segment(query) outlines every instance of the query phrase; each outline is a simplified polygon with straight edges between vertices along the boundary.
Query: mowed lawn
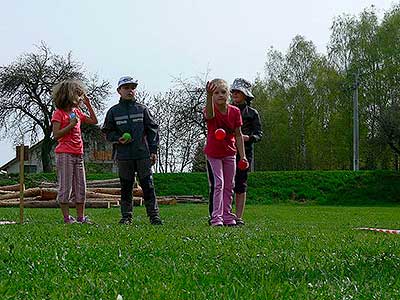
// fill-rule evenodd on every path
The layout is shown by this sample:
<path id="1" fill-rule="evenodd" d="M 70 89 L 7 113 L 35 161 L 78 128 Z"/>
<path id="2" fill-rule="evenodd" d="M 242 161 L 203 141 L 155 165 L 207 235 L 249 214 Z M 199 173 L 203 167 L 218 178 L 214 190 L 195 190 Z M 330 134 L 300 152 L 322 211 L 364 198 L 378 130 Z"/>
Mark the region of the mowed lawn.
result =
<path id="1" fill-rule="evenodd" d="M 87 213 L 98 225 L 63 225 L 59 210 L 53 209 L 26 209 L 26 225 L 0 225 L 0 299 L 131 299 L 398 299 L 400 294 L 400 235 L 355 230 L 356 227 L 400 228 L 400 207 L 340 207 L 285 205 L 248 205 L 246 212 L 247 226 L 239 227 L 210 228 L 207 224 L 207 205 L 183 204 L 174 206 L 160 206 L 161 213 L 166 225 L 157 227 L 149 225 L 143 207 L 135 208 L 134 225 L 118 225 L 119 209 L 88 209 Z M 0 220 L 17 220 L 19 213 L 18 208 L 1 208 Z"/>

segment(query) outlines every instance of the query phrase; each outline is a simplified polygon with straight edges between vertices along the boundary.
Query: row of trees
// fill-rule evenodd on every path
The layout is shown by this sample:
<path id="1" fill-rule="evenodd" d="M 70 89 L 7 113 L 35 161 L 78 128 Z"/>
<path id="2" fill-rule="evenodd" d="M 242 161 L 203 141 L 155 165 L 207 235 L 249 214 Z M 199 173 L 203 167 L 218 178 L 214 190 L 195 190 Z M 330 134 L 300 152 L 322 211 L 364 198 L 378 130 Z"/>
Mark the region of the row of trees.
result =
<path id="1" fill-rule="evenodd" d="M 256 80 L 253 91 L 256 97 L 253 104 L 261 115 L 265 137 L 256 147 L 255 165 L 258 170 L 352 169 L 353 155 L 353 141 L 352 130 L 353 114 L 352 97 L 355 86 L 355 77 L 359 73 L 360 127 L 360 160 L 362 168 L 369 169 L 398 167 L 398 156 L 400 152 L 400 118 L 399 88 L 400 50 L 397 46 L 400 41 L 400 6 L 393 6 L 380 21 L 374 8 L 364 10 L 360 16 L 340 16 L 333 21 L 327 54 L 318 53 L 314 44 L 301 36 L 294 37 L 287 52 L 283 53 L 272 48 L 268 50 L 264 74 Z M 44 44 L 40 44 L 37 52 L 23 55 L 10 65 L 0 67 L 0 125 L 9 136 L 24 134 L 31 142 L 43 137 L 42 156 L 45 171 L 50 171 L 49 151 L 54 142 L 51 136 L 51 116 L 54 110 L 51 100 L 51 89 L 54 84 L 66 78 L 77 78 L 85 82 L 97 112 L 101 112 L 110 90 L 110 84 L 94 76 L 88 77 L 85 73 L 83 66 L 72 59 L 70 54 L 65 57 L 55 54 Z M 188 79 L 176 78 L 174 86 L 167 93 L 152 95 L 146 91 L 139 92 L 138 98 L 149 106 L 160 125 L 161 139 L 158 162 L 156 168 L 158 172 L 202 171 L 205 166 L 202 151 L 206 134 L 202 111 L 205 104 L 205 84 L 209 73 L 202 76 Z"/>
<path id="2" fill-rule="evenodd" d="M 373 8 L 364 10 L 360 16 L 342 16 L 335 19 L 331 28 L 331 34 L 327 55 L 317 53 L 314 44 L 301 36 L 295 36 L 286 54 L 273 49 L 269 50 L 265 70 L 265 77 L 257 80 L 255 91 L 257 101 L 256 104 L 262 115 L 266 137 L 257 148 L 256 157 L 263 157 L 256 162 L 259 169 L 289 170 L 320 169 L 352 169 L 353 151 L 353 136 L 352 127 L 353 105 L 352 98 L 356 83 L 355 78 L 359 74 L 360 163 L 361 168 L 369 169 L 398 167 L 398 156 L 400 152 L 400 93 L 400 48 L 396 46 L 400 41 L 400 6 L 395 6 L 386 13 L 382 21 L 378 20 L 376 12 Z"/>
<path id="3" fill-rule="evenodd" d="M 380 21 L 374 7 L 364 10 L 358 17 L 346 15 L 338 17 L 333 21 L 327 54 L 318 53 L 314 44 L 301 36 L 294 37 L 287 52 L 283 53 L 272 48 L 268 50 L 265 68 L 265 74 L 257 79 L 254 86 L 254 92 L 256 99 L 253 104 L 260 113 L 265 134 L 264 139 L 256 146 L 255 165 L 257 170 L 353 169 L 353 94 L 356 86 L 359 90 L 360 167 L 364 169 L 391 168 L 398 169 L 398 156 L 400 152 L 400 74 L 400 48 L 396 46 L 400 41 L 400 6 L 394 6 Z M 178 79 L 176 86 L 164 95 L 158 95 L 151 101 L 162 126 L 163 142 L 160 151 L 161 172 L 187 170 L 188 166 L 195 170 L 204 170 L 204 157 L 201 150 L 204 144 L 205 132 L 205 125 L 202 119 L 202 111 L 205 101 L 203 90 L 207 76 L 203 79 L 197 78 L 189 80 Z"/>

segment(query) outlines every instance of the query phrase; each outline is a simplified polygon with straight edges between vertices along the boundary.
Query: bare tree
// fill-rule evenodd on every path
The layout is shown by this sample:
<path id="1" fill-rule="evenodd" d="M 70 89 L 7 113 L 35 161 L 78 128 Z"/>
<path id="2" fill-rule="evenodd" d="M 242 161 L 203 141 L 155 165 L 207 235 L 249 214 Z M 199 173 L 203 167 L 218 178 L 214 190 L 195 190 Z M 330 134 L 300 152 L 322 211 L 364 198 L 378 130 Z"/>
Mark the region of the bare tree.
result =
<path id="1" fill-rule="evenodd" d="M 92 101 L 94 109 L 98 112 L 104 107 L 104 99 L 109 95 L 110 84 L 106 81 L 101 81 L 95 76 L 88 78 L 82 64 L 72 59 L 71 52 L 65 56 L 54 54 L 44 42 L 35 48 L 36 52 L 24 54 L 9 65 L 0 67 L 0 124 L 6 137 L 20 138 L 18 132 L 29 138 L 31 142 L 35 142 L 42 137 L 41 156 L 44 173 L 52 170 L 50 155 L 51 149 L 55 142 L 52 138 L 52 129 L 51 118 L 55 109 L 51 97 L 52 87 L 57 83 L 65 79 L 77 79 L 84 82 L 88 90 L 88 95 Z"/>
<path id="2" fill-rule="evenodd" d="M 203 110 L 205 103 L 204 82 L 198 78 L 189 80 L 185 79 L 177 78 L 175 86 L 166 93 L 155 95 L 149 103 L 149 106 L 157 121 L 160 127 L 160 144 L 158 156 L 159 159 L 156 166 L 156 170 L 160 172 L 182 172 L 191 170 L 194 160 L 197 159 L 196 152 L 201 142 L 203 146 L 206 133 L 206 128 L 203 116 Z"/>

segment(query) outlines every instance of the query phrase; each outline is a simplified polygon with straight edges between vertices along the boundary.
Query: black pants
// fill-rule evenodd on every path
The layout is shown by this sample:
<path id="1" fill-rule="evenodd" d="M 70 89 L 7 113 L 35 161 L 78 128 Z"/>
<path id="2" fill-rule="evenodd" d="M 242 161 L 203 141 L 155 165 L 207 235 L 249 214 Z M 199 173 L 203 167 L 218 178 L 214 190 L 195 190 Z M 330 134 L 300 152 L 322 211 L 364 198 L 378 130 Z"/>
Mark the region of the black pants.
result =
<path id="1" fill-rule="evenodd" d="M 132 196 L 133 186 L 135 178 L 135 174 L 137 174 L 139 181 L 139 183 L 143 191 L 143 196 L 147 214 L 150 219 L 159 216 L 159 211 L 156 199 L 151 167 L 150 159 L 141 159 L 137 160 L 122 160 L 118 161 L 119 173 L 121 188 L 121 213 L 123 218 L 132 218 L 133 212 L 133 201 Z"/>

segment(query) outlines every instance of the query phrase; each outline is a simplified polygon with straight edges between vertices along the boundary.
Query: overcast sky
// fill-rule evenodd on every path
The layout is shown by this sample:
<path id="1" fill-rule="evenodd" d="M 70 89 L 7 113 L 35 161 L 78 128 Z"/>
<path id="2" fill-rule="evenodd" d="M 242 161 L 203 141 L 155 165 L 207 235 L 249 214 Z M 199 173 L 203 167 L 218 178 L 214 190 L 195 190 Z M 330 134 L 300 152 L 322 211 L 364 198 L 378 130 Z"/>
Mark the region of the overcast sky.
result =
<path id="1" fill-rule="evenodd" d="M 89 73 L 97 73 L 101 79 L 109 80 L 114 86 L 121 75 L 132 75 L 139 80 L 141 87 L 152 93 L 163 92 L 169 88 L 174 76 L 186 78 L 203 74 L 210 68 L 212 77 L 219 77 L 231 82 L 236 77 L 243 77 L 253 81 L 258 74 L 262 74 L 267 50 L 271 46 L 281 51 L 286 51 L 293 37 L 299 34 L 314 42 L 319 52 L 325 53 L 333 18 L 345 14 L 358 15 L 366 8 L 374 4 L 380 16 L 399 1 L 383 0 L 338 0 L 334 1 L 316 0 L 273 0 L 116 0 L 112 1 L 100 0 L 68 0 L 63 1 L 49 0 L 0 0 L 0 30 L 1 40 L 0 65 L 8 65 L 23 53 L 35 51 L 35 46 L 44 41 L 56 54 L 66 54 L 71 51 L 74 58 L 83 63 Z M 10 141 L 1 140 L 0 145 L 0 166 L 14 157 L 15 152 Z M 107 106 L 116 102 L 117 96 L 114 92 Z"/>

